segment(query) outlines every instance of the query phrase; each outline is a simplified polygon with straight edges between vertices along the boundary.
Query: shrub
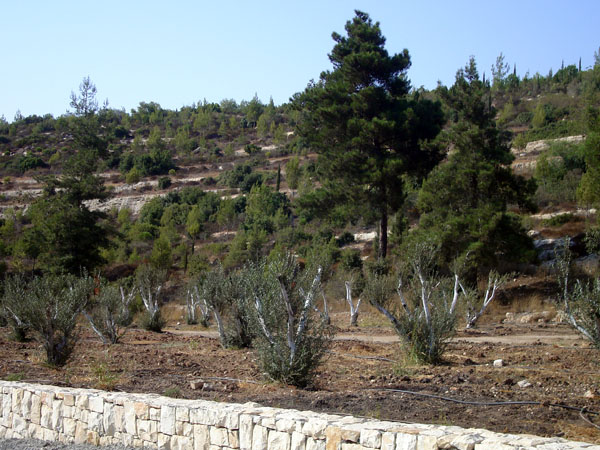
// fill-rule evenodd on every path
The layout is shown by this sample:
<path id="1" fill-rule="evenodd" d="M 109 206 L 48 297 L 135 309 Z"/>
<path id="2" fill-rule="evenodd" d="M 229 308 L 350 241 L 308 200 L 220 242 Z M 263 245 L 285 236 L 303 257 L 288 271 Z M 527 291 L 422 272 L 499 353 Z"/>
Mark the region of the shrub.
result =
<path id="1" fill-rule="evenodd" d="M 597 278 L 588 283 L 581 280 L 575 279 L 574 287 L 571 289 L 571 253 L 569 249 L 570 243 L 570 239 L 566 239 L 563 248 L 555 250 L 558 279 L 560 290 L 559 298 L 563 304 L 564 311 L 567 317 L 569 324 L 592 343 L 595 348 L 600 349 L 600 323 L 598 319 L 600 316 L 600 279 Z"/>
<path id="2" fill-rule="evenodd" d="M 104 344 L 115 344 L 124 335 L 124 327 L 130 324 L 132 319 L 131 314 L 131 306 L 136 294 L 135 288 L 129 290 L 128 292 L 121 286 L 110 285 L 104 281 L 97 285 L 95 290 L 97 293 L 92 298 L 89 306 L 84 313 L 90 324 L 94 332 L 100 337 Z"/>
<path id="3" fill-rule="evenodd" d="M 35 333 L 44 346 L 48 363 L 55 366 L 60 366 L 65 364 L 73 350 L 79 336 L 76 331 L 77 318 L 87 305 L 93 288 L 93 280 L 85 275 L 80 278 L 70 275 L 48 275 L 41 277 L 35 277 L 28 283 L 19 277 L 9 278 L 6 282 L 7 288 L 3 303 L 10 306 L 16 313 Z M 20 297 L 16 298 L 11 294 L 20 293 Z"/>
<path id="4" fill-rule="evenodd" d="M 399 336 L 408 346 L 412 355 L 420 361 L 431 364 L 439 363 L 449 340 L 455 333 L 457 318 L 456 311 L 459 295 L 457 277 L 453 284 L 451 279 L 439 277 L 435 269 L 435 261 L 438 256 L 438 248 L 426 242 L 420 242 L 410 246 L 405 265 L 400 274 L 397 286 L 397 296 L 394 296 L 394 279 L 392 275 L 375 272 L 369 275 L 362 295 L 390 320 Z"/>
<path id="5" fill-rule="evenodd" d="M 252 324 L 256 336 L 255 343 L 259 366 L 271 379 L 302 387 L 309 384 L 329 345 L 333 336 L 332 329 L 322 315 L 315 312 L 315 299 L 321 288 L 322 267 L 310 267 L 302 271 L 294 257 L 288 254 L 268 263 L 264 261 L 247 266 L 242 274 L 246 287 L 246 297 L 252 313 Z"/>
<path id="6" fill-rule="evenodd" d="M 158 181 L 158 189 L 162 190 L 166 189 L 171 186 L 172 182 L 170 177 L 160 177 Z"/>
<path id="7" fill-rule="evenodd" d="M 134 167 L 129 170 L 129 171 L 126 176 L 126 183 L 129 184 L 133 184 L 137 183 L 141 180 L 142 176 L 141 172 L 138 168 Z"/>
<path id="8" fill-rule="evenodd" d="M 136 285 L 146 311 L 141 320 L 141 326 L 149 331 L 157 332 L 161 332 L 165 324 L 164 320 L 161 316 L 160 308 L 161 304 L 161 292 L 164 284 L 167 278 L 167 271 L 163 269 L 157 269 L 148 264 L 144 264 L 139 266 L 136 272 Z"/>

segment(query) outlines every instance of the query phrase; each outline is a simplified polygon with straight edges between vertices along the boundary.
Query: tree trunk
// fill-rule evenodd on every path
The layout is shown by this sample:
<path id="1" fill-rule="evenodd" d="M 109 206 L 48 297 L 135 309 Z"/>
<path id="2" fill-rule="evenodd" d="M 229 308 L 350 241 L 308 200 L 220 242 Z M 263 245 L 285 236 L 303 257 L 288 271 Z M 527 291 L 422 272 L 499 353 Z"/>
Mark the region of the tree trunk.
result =
<path id="1" fill-rule="evenodd" d="M 385 259 L 387 255 L 387 242 L 388 238 L 387 234 L 388 222 L 388 216 L 387 209 L 388 208 L 384 207 L 382 213 L 379 225 L 379 246 L 377 254 L 379 259 Z"/>

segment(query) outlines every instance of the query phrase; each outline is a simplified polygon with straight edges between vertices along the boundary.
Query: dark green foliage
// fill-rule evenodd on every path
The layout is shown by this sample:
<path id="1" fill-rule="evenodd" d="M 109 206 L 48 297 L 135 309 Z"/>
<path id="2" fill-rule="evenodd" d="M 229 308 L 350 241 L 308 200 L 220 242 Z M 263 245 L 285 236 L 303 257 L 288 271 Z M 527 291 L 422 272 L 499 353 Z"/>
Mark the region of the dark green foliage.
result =
<path id="1" fill-rule="evenodd" d="M 158 189 L 162 190 L 166 189 L 171 186 L 172 182 L 170 177 L 160 177 L 158 181 Z"/>
<path id="2" fill-rule="evenodd" d="M 346 271 L 351 271 L 355 269 L 362 269 L 363 264 L 362 262 L 360 250 L 351 248 L 342 250 L 340 258 L 340 268 Z"/>
<path id="3" fill-rule="evenodd" d="M 385 258 L 387 250 L 387 217 L 399 209 L 404 200 L 402 176 L 407 173 L 424 174 L 440 159 L 436 147 L 423 145 L 423 141 L 434 138 L 441 129 L 442 117 L 440 105 L 425 99 L 419 95 L 409 96 L 410 85 L 406 73 L 410 65 L 410 58 L 407 50 L 391 56 L 384 47 L 385 40 L 377 23 L 373 24 L 368 14 L 356 10 L 356 16 L 346 24 L 347 38 L 333 32 L 333 38 L 336 43 L 329 57 L 335 70 L 322 73 L 319 82 L 310 84 L 304 92 L 295 96 L 294 105 L 303 113 L 298 132 L 320 155 L 319 164 L 322 186 L 307 203 L 313 203 L 316 211 L 329 212 L 333 203 L 353 203 L 361 206 L 361 216 L 370 215 L 376 217 L 379 223 L 381 239 L 377 255 Z"/>
<path id="4" fill-rule="evenodd" d="M 418 199 L 418 207 L 422 213 L 420 220 L 420 237 L 424 234 L 440 245 L 443 259 L 448 263 L 458 256 L 469 254 L 474 267 L 482 268 L 497 264 L 499 260 L 521 261 L 530 257 L 531 244 L 519 222 L 507 214 L 507 206 L 516 205 L 529 210 L 533 209 L 531 198 L 535 184 L 513 174 L 509 166 L 513 158 L 508 145 L 510 136 L 495 126 L 494 119 L 495 111 L 485 102 L 490 90 L 479 78 L 475 62 L 472 58 L 468 65 L 457 73 L 456 82 L 450 89 L 440 88 L 440 94 L 455 112 L 455 123 L 445 137 L 454 148 L 448 159 L 433 170 L 424 183 Z M 515 248 L 516 243 L 524 245 Z"/>
<path id="5" fill-rule="evenodd" d="M 593 127 L 587 138 L 584 146 L 586 169 L 581 179 L 577 192 L 577 198 L 579 203 L 585 205 L 596 205 L 600 203 L 600 122 Z"/>
<path id="6" fill-rule="evenodd" d="M 16 169 L 20 172 L 23 173 L 33 169 L 47 167 L 47 166 L 41 158 L 37 156 L 31 155 L 23 155 L 16 159 L 14 164 Z"/>

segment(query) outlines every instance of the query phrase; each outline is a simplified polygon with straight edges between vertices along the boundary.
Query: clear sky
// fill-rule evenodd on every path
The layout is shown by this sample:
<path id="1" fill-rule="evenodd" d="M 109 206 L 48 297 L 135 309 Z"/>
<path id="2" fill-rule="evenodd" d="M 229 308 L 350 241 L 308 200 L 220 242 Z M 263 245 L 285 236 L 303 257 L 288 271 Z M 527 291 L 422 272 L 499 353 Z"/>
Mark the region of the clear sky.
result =
<path id="1" fill-rule="evenodd" d="M 0 115 L 12 122 L 17 109 L 24 115 L 52 113 L 55 117 L 68 111 L 70 93 L 77 90 L 82 79 L 88 74 L 97 87 L 99 100 L 108 99 L 111 107 L 129 110 L 143 101 L 160 103 L 164 108 L 175 109 L 203 100 L 218 102 L 225 98 L 249 101 L 255 94 L 266 103 L 271 96 L 276 104 L 284 103 L 331 66 L 327 56 L 333 47 L 332 31 L 343 34 L 346 21 L 353 18 L 355 8 L 369 13 L 373 21 L 379 21 L 390 54 L 408 48 L 412 59 L 409 77 L 414 87 L 434 88 L 439 80 L 446 85 L 452 84 L 457 69 L 465 65 L 470 55 L 475 56 L 480 72 L 490 73 L 490 68 L 501 51 L 509 64 L 516 64 L 518 75 L 541 73 L 559 69 L 564 59 L 565 65 L 578 63 L 580 57 L 584 68 L 591 66 L 600 45 L 600 0 L 504 0 L 499 2 L 454 0 L 371 0 L 280 0 L 276 1 L 192 0 L 96 0 L 2 0 L 0 32 Z"/>

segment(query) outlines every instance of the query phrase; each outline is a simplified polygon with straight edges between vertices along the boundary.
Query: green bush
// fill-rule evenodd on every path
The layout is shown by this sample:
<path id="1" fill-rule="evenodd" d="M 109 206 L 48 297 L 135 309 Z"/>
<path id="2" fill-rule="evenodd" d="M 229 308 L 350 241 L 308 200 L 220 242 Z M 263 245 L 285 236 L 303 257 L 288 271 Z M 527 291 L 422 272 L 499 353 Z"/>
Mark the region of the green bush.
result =
<path id="1" fill-rule="evenodd" d="M 409 348 L 411 355 L 420 361 L 431 364 L 439 363 L 450 339 L 455 333 L 457 320 L 456 309 L 457 304 L 454 300 L 456 291 L 453 292 L 453 280 L 439 276 L 436 271 L 436 261 L 438 257 L 438 249 L 430 243 L 420 242 L 411 246 L 406 253 L 404 267 L 400 270 L 399 281 L 392 275 L 376 273 L 367 276 L 367 280 L 362 295 L 366 299 L 388 318 L 401 338 Z"/>
<path id="2" fill-rule="evenodd" d="M 46 275 L 42 277 L 36 277 L 27 283 L 20 277 L 7 278 L 5 294 L 2 302 L 4 308 L 9 307 L 36 335 L 41 342 L 46 352 L 47 363 L 56 366 L 60 366 L 66 363 L 74 348 L 79 336 L 76 330 L 77 318 L 87 305 L 93 289 L 93 279 L 87 276 L 79 278 L 71 275 Z"/>
<path id="3" fill-rule="evenodd" d="M 254 342 L 257 352 L 259 366 L 271 379 L 302 387 L 306 386 L 311 382 L 320 363 L 333 337 L 332 329 L 322 315 L 315 312 L 314 307 L 317 295 L 321 289 L 321 281 L 322 267 L 309 267 L 302 271 L 294 257 L 288 254 L 268 263 L 264 261 L 246 266 L 241 275 L 246 287 L 246 298 L 250 308 L 254 333 L 257 337 Z"/>
<path id="4" fill-rule="evenodd" d="M 158 189 L 162 190 L 166 189 L 171 186 L 172 182 L 170 177 L 160 177 L 158 181 Z"/>

